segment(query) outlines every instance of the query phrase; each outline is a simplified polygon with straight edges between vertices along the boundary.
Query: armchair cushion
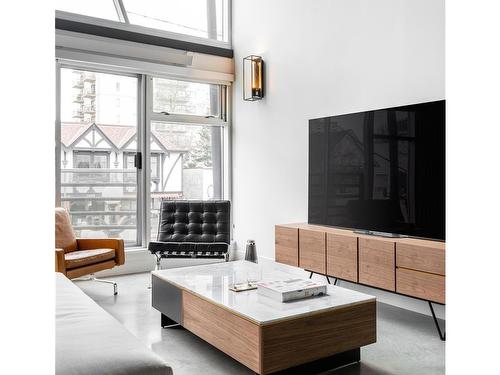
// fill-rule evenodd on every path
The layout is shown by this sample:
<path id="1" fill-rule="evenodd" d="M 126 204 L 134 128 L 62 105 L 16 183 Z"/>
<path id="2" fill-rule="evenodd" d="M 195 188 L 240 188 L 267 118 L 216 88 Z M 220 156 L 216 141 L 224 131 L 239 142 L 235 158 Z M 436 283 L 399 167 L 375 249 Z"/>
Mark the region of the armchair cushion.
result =
<path id="1" fill-rule="evenodd" d="M 125 262 L 124 239 L 115 238 L 95 239 L 89 238 L 78 238 L 77 240 L 78 250 L 88 250 L 104 248 L 113 249 L 115 250 L 115 261 L 117 266 L 123 265 Z"/>
<path id="2" fill-rule="evenodd" d="M 68 212 L 63 208 L 59 207 L 55 209 L 55 240 L 56 242 L 55 246 L 56 248 L 63 249 L 65 253 L 71 252 L 77 250 L 77 243 L 75 234 L 73 230 Z"/>
<path id="3" fill-rule="evenodd" d="M 65 254 L 65 265 L 66 269 L 71 269 L 75 268 L 94 264 L 113 259 L 115 258 L 115 250 L 107 248 L 100 248 L 102 249 L 82 250 L 76 251 Z"/>

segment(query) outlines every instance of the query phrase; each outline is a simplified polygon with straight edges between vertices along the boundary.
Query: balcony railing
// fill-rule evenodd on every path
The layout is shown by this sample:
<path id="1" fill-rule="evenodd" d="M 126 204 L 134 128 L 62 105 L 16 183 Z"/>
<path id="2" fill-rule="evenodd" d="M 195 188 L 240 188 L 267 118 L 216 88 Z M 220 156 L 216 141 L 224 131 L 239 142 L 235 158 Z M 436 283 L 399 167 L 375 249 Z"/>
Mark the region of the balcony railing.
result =
<path id="1" fill-rule="evenodd" d="M 61 169 L 61 187 L 75 187 L 82 186 L 95 187 L 97 186 L 106 187 L 135 186 L 137 182 L 136 169 L 115 169 L 93 168 L 74 168 L 72 169 Z"/>
<path id="2" fill-rule="evenodd" d="M 94 73 L 90 72 L 83 72 L 81 76 L 82 78 L 82 80 L 92 82 L 96 80 L 96 77 Z"/>
<path id="3" fill-rule="evenodd" d="M 69 212 L 72 219 L 72 223 L 77 236 L 93 236 L 99 233 L 111 237 L 123 237 L 126 243 L 132 245 L 136 243 L 137 215 L 137 197 L 134 191 L 130 192 L 137 184 L 137 174 L 135 169 L 72 168 L 74 169 L 61 169 L 61 203 Z M 183 195 L 181 191 L 172 191 L 170 192 L 152 192 L 150 205 L 151 235 L 155 238 L 158 224 L 160 201 L 164 199 L 182 199 Z"/>
<path id="4" fill-rule="evenodd" d="M 72 87 L 75 88 L 82 88 L 84 87 L 84 83 L 83 82 L 80 78 L 75 78 L 77 79 L 73 79 L 72 83 Z"/>
<path id="5" fill-rule="evenodd" d="M 95 113 L 96 111 L 95 106 L 91 105 L 87 105 L 89 106 L 83 106 L 83 112 L 86 113 Z"/>
<path id="6" fill-rule="evenodd" d="M 88 97 L 94 97 L 96 94 L 95 86 L 90 86 L 92 87 L 88 87 L 84 88 L 83 92 L 83 96 Z"/>
<path id="7" fill-rule="evenodd" d="M 73 103 L 83 103 L 83 99 L 82 95 L 78 94 L 80 95 L 75 95 L 73 98 Z"/>

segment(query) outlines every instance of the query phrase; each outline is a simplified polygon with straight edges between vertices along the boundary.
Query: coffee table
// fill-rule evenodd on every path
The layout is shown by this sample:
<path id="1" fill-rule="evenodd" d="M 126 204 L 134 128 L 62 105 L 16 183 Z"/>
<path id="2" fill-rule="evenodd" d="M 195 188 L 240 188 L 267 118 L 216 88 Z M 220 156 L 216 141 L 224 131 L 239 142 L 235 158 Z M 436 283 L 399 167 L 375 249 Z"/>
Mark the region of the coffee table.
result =
<path id="1" fill-rule="evenodd" d="M 237 292 L 228 289 L 235 279 L 244 275 L 261 275 L 262 280 L 284 280 L 297 277 L 296 268 L 270 261 L 259 265 L 246 261 L 229 262 L 156 271 L 152 271 L 152 306 L 162 313 L 161 325 L 165 327 L 177 323 L 249 368 L 258 374 L 291 373 L 311 373 L 360 361 L 360 347 L 376 342 L 376 299 L 371 296 L 328 284 L 326 296 L 281 303 L 257 294 L 256 290 Z"/>

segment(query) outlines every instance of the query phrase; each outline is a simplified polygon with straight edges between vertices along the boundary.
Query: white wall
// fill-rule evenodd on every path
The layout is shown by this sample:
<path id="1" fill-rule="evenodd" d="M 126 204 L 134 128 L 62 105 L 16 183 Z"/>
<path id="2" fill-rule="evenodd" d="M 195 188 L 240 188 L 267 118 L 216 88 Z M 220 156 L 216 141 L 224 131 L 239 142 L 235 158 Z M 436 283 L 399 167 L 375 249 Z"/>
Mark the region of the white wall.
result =
<path id="1" fill-rule="evenodd" d="M 274 224 L 307 221 L 308 119 L 366 110 L 444 99 L 444 0 L 271 0 L 233 0 L 233 45 L 235 52 L 235 84 L 233 92 L 233 183 L 234 237 L 240 251 L 248 238 L 255 239 L 259 255 L 274 258 Z M 242 58 L 250 54 L 262 55 L 266 65 L 265 99 L 259 102 L 243 102 L 242 97 Z M 406 304 L 406 299 L 392 296 L 385 296 L 387 302 L 428 313 L 426 304 Z"/>

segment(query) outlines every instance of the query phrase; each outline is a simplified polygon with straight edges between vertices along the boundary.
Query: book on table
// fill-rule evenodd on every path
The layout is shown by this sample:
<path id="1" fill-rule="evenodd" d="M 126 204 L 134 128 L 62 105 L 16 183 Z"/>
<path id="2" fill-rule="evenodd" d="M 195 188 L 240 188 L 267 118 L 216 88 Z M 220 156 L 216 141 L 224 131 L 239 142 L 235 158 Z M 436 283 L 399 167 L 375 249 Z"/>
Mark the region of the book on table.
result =
<path id="1" fill-rule="evenodd" d="M 286 302 L 306 298 L 325 295 L 327 294 L 327 289 L 326 284 L 318 283 L 308 279 L 290 279 L 286 280 L 266 281 L 257 282 L 257 294 L 268 297 L 280 302 Z"/>

